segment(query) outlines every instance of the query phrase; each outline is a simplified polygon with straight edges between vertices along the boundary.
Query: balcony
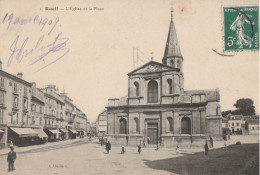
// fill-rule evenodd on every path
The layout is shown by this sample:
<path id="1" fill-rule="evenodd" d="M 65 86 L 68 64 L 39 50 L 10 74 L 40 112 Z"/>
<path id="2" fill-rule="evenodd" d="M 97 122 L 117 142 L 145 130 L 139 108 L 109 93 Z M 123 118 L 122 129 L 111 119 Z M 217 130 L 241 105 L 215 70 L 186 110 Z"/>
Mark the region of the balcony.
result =
<path id="1" fill-rule="evenodd" d="M 57 129 L 57 127 L 59 126 L 50 124 L 46 124 L 45 123 L 44 128 L 53 129 Z"/>
<path id="2" fill-rule="evenodd" d="M 12 111 L 19 111 L 19 110 L 18 106 L 13 106 Z"/>
<path id="3" fill-rule="evenodd" d="M 56 121 L 64 121 L 64 119 L 62 118 L 56 118 Z"/>

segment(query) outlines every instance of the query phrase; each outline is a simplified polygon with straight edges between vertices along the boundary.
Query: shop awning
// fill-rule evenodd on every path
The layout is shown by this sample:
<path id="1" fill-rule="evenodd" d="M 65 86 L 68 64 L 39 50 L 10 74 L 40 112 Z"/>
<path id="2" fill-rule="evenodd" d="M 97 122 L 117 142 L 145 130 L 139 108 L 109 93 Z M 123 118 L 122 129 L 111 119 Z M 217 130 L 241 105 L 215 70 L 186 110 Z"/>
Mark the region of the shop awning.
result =
<path id="1" fill-rule="evenodd" d="M 38 137 L 43 138 L 48 138 L 48 135 L 40 128 L 38 129 L 32 129 L 38 133 Z"/>
<path id="2" fill-rule="evenodd" d="M 69 131 L 75 134 L 77 134 L 79 133 L 75 130 L 71 129 L 69 129 Z"/>
<path id="3" fill-rule="evenodd" d="M 65 129 L 60 129 L 61 132 L 65 133 L 69 132 Z"/>
<path id="4" fill-rule="evenodd" d="M 61 133 L 57 130 L 54 130 L 48 129 L 52 134 L 59 134 Z"/>
<path id="5" fill-rule="evenodd" d="M 19 135 L 19 137 L 31 137 L 38 136 L 38 133 L 32 129 L 30 128 L 10 128 L 11 130 L 15 132 L 15 133 Z"/>
<path id="6" fill-rule="evenodd" d="M 0 133 L 4 133 L 4 131 L 2 130 L 0 130 Z"/>

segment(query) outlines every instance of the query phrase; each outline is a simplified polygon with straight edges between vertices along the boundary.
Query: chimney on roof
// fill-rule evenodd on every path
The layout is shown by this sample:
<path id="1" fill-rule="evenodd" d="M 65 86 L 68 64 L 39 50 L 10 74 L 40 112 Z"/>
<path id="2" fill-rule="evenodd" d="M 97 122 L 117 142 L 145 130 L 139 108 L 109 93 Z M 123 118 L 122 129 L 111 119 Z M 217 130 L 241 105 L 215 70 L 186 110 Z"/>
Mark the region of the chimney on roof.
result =
<path id="1" fill-rule="evenodd" d="M 17 75 L 18 78 L 23 79 L 23 75 L 20 71 Z"/>

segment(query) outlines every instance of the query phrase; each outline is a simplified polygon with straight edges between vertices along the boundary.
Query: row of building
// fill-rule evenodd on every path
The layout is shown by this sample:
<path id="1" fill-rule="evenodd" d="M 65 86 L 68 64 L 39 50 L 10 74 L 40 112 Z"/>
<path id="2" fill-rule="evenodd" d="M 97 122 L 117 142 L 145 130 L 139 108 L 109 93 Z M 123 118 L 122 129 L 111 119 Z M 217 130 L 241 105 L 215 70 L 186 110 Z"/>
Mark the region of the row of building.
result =
<path id="1" fill-rule="evenodd" d="M 252 135 L 259 134 L 260 129 L 259 126 L 259 116 L 254 116 L 256 115 L 251 116 L 235 115 L 230 114 L 226 116 L 228 117 L 222 119 L 222 123 L 223 135 L 234 134 Z"/>
<path id="2" fill-rule="evenodd" d="M 2 70 L 2 62 L 0 62 L 0 148 L 4 148 L 12 141 L 14 145 L 23 145 L 41 143 L 48 141 L 52 141 L 70 139 L 86 135 L 89 127 L 89 122 L 85 113 L 76 106 L 71 98 L 65 93 L 59 93 L 59 92 L 55 85 L 49 85 L 44 88 L 37 88 L 36 83 L 31 83 L 23 79 L 23 74 L 19 73 L 15 75 L 10 74 Z"/>

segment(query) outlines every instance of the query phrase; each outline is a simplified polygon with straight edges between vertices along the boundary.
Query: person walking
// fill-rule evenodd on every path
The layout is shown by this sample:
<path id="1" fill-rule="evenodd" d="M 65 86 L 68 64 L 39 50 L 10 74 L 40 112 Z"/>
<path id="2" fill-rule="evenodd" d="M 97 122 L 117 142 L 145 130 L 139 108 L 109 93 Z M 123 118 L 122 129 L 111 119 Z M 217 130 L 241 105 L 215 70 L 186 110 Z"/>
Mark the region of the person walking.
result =
<path id="1" fill-rule="evenodd" d="M 143 139 L 143 147 L 146 147 L 145 143 L 145 139 Z"/>
<path id="2" fill-rule="evenodd" d="M 111 145 L 109 141 L 107 141 L 106 146 L 106 150 L 109 155 L 109 151 L 111 150 Z"/>
<path id="3" fill-rule="evenodd" d="M 179 146 L 177 144 L 176 150 L 175 151 L 177 156 L 179 153 Z"/>
<path id="4" fill-rule="evenodd" d="M 14 148 L 13 147 L 9 148 L 12 150 L 8 153 L 7 159 L 8 163 L 8 171 L 13 171 L 14 169 L 14 162 L 16 159 L 16 153 L 14 152 Z"/>
<path id="5" fill-rule="evenodd" d="M 141 145 L 138 145 L 138 152 L 140 155 L 141 151 Z"/>
<path id="6" fill-rule="evenodd" d="M 149 148 L 150 141 L 150 137 L 147 137 L 147 144 Z"/>
<path id="7" fill-rule="evenodd" d="M 101 142 L 101 146 L 103 146 L 103 137 L 102 135 Z"/>
<path id="8" fill-rule="evenodd" d="M 10 148 L 14 146 L 13 143 L 12 138 L 10 141 Z"/>
<path id="9" fill-rule="evenodd" d="M 122 146 L 121 153 L 122 154 L 124 154 L 126 152 L 124 146 Z"/>
<path id="10" fill-rule="evenodd" d="M 208 155 L 208 150 L 209 150 L 207 142 L 207 140 L 204 146 L 205 150 L 205 155 Z"/>
<path id="11" fill-rule="evenodd" d="M 213 139 L 210 135 L 210 147 L 213 148 Z"/>

